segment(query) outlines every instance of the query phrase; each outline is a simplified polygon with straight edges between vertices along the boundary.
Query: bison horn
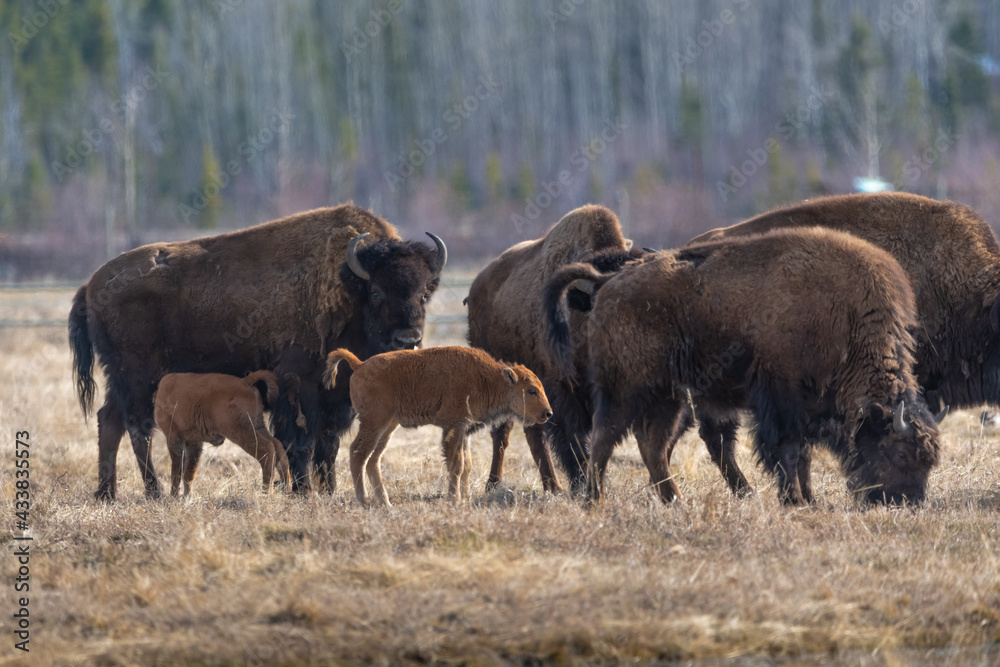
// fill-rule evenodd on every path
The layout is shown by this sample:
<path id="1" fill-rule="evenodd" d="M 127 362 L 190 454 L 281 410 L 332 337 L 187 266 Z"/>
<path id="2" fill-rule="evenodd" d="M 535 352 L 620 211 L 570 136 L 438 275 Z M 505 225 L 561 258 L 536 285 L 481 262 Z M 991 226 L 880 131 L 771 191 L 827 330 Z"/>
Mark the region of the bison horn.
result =
<path id="1" fill-rule="evenodd" d="M 652 253 L 654 254 L 658 252 L 658 250 L 652 248 L 646 247 L 642 247 L 642 251 L 643 250 L 648 253 Z"/>
<path id="2" fill-rule="evenodd" d="M 347 263 L 352 272 L 360 278 L 366 281 L 370 281 L 370 275 L 361 265 L 356 254 L 358 243 L 368 235 L 368 233 L 364 233 L 356 236 L 350 241 L 346 251 Z"/>
<path id="3" fill-rule="evenodd" d="M 576 289 L 587 294 L 592 297 L 594 295 L 595 287 L 592 281 L 584 279 L 576 279 L 569 285 L 569 289 Z"/>
<path id="4" fill-rule="evenodd" d="M 905 407 L 903 402 L 901 401 L 896 412 L 893 423 L 894 429 L 897 433 L 902 434 L 907 432 L 908 426 L 905 422 Z"/>
<path id="5" fill-rule="evenodd" d="M 576 263 L 581 261 L 583 257 L 592 252 L 592 249 L 587 249 L 578 253 L 569 263 Z"/>
<path id="6" fill-rule="evenodd" d="M 946 405 L 934 418 L 936 423 L 939 423 L 946 417 L 950 410 L 950 406 Z"/>
<path id="7" fill-rule="evenodd" d="M 424 233 L 433 240 L 436 246 L 439 260 L 437 269 L 437 273 L 441 273 L 447 262 L 447 249 L 443 241 L 439 237 L 434 234 L 429 232 Z"/>

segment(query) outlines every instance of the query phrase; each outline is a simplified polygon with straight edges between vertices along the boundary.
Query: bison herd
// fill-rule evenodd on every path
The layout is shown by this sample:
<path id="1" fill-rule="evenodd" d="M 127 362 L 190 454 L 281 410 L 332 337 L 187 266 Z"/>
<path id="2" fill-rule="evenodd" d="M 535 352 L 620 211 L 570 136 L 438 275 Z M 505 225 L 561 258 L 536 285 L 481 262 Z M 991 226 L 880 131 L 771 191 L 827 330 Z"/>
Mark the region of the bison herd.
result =
<path id="1" fill-rule="evenodd" d="M 68 323 L 77 389 L 86 416 L 96 393 L 94 362 L 100 362 L 106 378 L 105 402 L 98 412 L 98 499 L 115 499 L 117 446 L 127 430 L 150 498 L 161 495 L 149 448 L 155 425 L 165 432 L 171 457 L 172 494 L 190 489 L 203 444 L 231 439 L 260 461 L 265 488 L 276 478 L 298 492 L 336 489 L 334 465 L 341 439 L 357 415 L 361 426 L 349 452 L 356 499 L 366 506 L 365 472 L 377 502 L 389 505 L 380 470 L 381 456 L 397 426 L 440 425 L 451 499 L 469 499 L 469 433 L 485 425 L 492 430 L 493 456 L 487 491 L 501 482 L 505 450 L 515 421 L 521 421 L 545 491 L 561 490 L 551 450 L 573 489 L 595 503 L 604 499 L 606 470 L 613 450 L 628 433 L 634 434 L 653 489 L 666 502 L 682 496 L 669 464 L 674 443 L 694 424 L 731 491 L 740 496 L 752 490 L 734 456 L 741 415 L 752 416 L 753 445 L 760 466 L 776 476 L 780 501 L 794 506 L 813 502 L 809 464 L 816 444 L 836 455 L 853 496 L 870 503 L 918 503 L 925 497 L 929 473 L 940 457 L 937 423 L 949 409 L 1000 402 L 1000 242 L 985 221 L 967 206 L 897 192 L 820 198 L 775 210 L 695 238 L 679 250 L 634 249 L 610 209 L 591 205 L 571 211 L 541 238 L 514 245 L 479 272 L 467 297 L 470 347 L 421 348 L 427 303 L 439 284 L 448 250 L 432 233 L 433 246 L 401 239 L 389 223 L 354 205 L 317 209 L 235 232 L 183 242 L 151 244 L 125 253 L 100 268 L 75 297 Z M 273 438 L 263 423 L 264 410 L 270 411 Z"/>

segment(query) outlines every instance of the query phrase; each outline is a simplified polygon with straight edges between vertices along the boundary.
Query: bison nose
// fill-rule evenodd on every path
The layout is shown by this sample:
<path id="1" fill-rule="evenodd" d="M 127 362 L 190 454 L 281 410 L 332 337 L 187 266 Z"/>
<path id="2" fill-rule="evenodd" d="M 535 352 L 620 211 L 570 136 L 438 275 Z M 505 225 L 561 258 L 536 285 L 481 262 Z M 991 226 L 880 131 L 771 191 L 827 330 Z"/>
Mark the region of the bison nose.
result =
<path id="1" fill-rule="evenodd" d="M 544 414 L 544 416 L 546 420 L 552 417 L 553 413 L 550 411 L 546 411 Z"/>
<path id="2" fill-rule="evenodd" d="M 421 342 L 422 336 L 418 334 L 406 333 L 404 334 L 399 334 L 394 337 L 394 344 L 400 349 L 414 349 Z"/>

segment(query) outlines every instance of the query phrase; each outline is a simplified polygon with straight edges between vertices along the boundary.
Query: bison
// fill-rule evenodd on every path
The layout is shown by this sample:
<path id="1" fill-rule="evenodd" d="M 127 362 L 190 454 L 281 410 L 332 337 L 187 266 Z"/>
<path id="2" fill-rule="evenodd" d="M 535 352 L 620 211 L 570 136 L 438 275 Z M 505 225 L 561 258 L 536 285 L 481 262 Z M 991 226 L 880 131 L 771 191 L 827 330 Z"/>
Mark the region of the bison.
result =
<path id="1" fill-rule="evenodd" d="M 740 409 L 751 408 L 755 418 L 755 446 L 761 464 L 778 476 L 780 500 L 797 506 L 813 500 L 809 479 L 810 451 L 806 440 L 822 440 L 840 460 L 851 491 L 869 502 L 918 502 L 924 497 L 929 471 L 939 458 L 937 425 L 920 397 L 913 373 L 911 328 L 916 324 L 913 295 L 901 266 L 885 252 L 844 232 L 800 228 L 665 252 L 631 265 L 616 274 L 601 274 L 587 264 L 574 264 L 558 272 L 546 287 L 545 302 L 549 343 L 563 373 L 572 373 L 572 345 L 560 299 L 574 280 L 597 289 L 587 334 L 595 410 L 588 481 L 591 500 L 603 499 L 605 471 L 613 449 L 629 429 L 635 433 L 651 482 L 665 502 L 680 496 L 669 469 L 669 455 L 683 425 L 690 391 L 698 396 L 698 409 L 722 421 Z"/>
<path id="2" fill-rule="evenodd" d="M 271 492 L 274 472 L 285 485 L 290 483 L 288 460 L 282 444 L 269 433 L 264 422 L 262 395 L 255 389 L 255 382 L 265 384 L 268 401 L 273 403 L 279 398 L 277 377 L 271 371 L 257 371 L 241 379 L 231 375 L 213 374 L 171 373 L 161 378 L 154 400 L 154 416 L 157 425 L 165 435 L 171 459 L 171 496 L 177 496 L 183 471 L 184 495 L 188 497 L 205 441 L 219 447 L 225 438 L 231 440 L 256 459 L 261 465 L 264 489 Z"/>
<path id="3" fill-rule="evenodd" d="M 388 507 L 390 503 L 382 482 L 380 461 L 389 439 L 399 425 L 408 428 L 431 424 L 443 428 L 443 449 L 449 476 L 449 497 L 457 502 L 470 497 L 469 477 L 471 470 L 471 457 L 467 440 L 469 432 L 480 426 L 507 422 L 515 418 L 531 424 L 543 424 L 552 414 L 543 387 L 533 372 L 519 364 L 503 364 L 480 350 L 456 346 L 447 346 L 422 350 L 390 352 L 372 357 L 364 363 L 348 350 L 338 349 L 328 354 L 325 378 L 328 388 L 336 384 L 338 363 L 345 360 L 354 372 L 350 384 L 350 396 L 360 422 L 359 430 L 350 450 L 350 466 L 357 499 L 362 506 L 368 506 L 362 472 L 365 467 L 377 501 Z"/>
<path id="4" fill-rule="evenodd" d="M 368 211 L 350 204 L 313 210 L 237 231 L 182 242 L 150 244 L 130 251 L 103 265 L 75 295 L 69 318 L 69 334 L 79 399 L 85 415 L 90 412 L 96 387 L 92 372 L 96 353 L 108 381 L 104 405 L 98 412 L 98 499 L 115 499 L 116 457 L 121 437 L 127 429 L 143 476 L 147 497 L 160 497 L 160 487 L 148 452 L 153 423 L 153 393 L 161 377 L 172 372 L 222 373 L 239 376 L 258 370 L 274 370 L 280 377 L 319 365 L 327 351 L 343 346 L 361 357 L 420 344 L 427 302 L 437 287 L 447 254 L 444 242 L 432 235 L 436 248 L 401 239 L 390 224 Z M 273 412 L 276 435 L 286 446 L 295 488 L 308 490 L 308 465 L 313 446 L 327 455 L 326 466 L 330 479 L 340 436 L 353 418 L 346 395 L 327 392 L 306 372 L 297 387 L 307 429 L 297 426 L 299 412 L 285 395 Z"/>
<path id="5" fill-rule="evenodd" d="M 555 271 L 586 253 L 607 250 L 628 251 L 632 243 L 623 237 L 619 221 L 613 212 L 603 206 L 587 205 L 569 212 L 542 237 L 513 246 L 484 268 L 473 281 L 467 300 L 470 344 L 499 359 L 523 364 L 538 374 L 555 409 L 556 417 L 545 425 L 545 432 L 574 488 L 582 488 L 587 457 L 586 437 L 590 428 L 589 396 L 569 379 L 559 380 L 546 350 L 541 313 L 541 295 L 544 284 Z M 544 490 L 560 490 L 544 440 L 542 426 L 526 424 L 524 430 L 531 452 L 539 468 Z M 513 422 L 496 424 L 492 430 L 493 456 L 487 491 L 496 486 L 502 477 L 503 461 Z"/>
<path id="6" fill-rule="evenodd" d="M 942 419 L 949 409 L 1000 403 L 1000 243 L 991 227 L 973 210 L 965 205 L 896 192 L 824 197 L 772 210 L 730 227 L 712 230 L 693 239 L 688 245 L 758 234 L 769 230 L 817 226 L 844 231 L 869 242 L 891 254 L 907 274 L 915 296 L 918 324 L 915 333 L 915 374 L 929 408 Z M 731 488 L 739 494 L 750 489 L 734 458 L 738 422 L 731 419 L 719 424 L 702 417 L 701 435 L 722 461 Z"/>

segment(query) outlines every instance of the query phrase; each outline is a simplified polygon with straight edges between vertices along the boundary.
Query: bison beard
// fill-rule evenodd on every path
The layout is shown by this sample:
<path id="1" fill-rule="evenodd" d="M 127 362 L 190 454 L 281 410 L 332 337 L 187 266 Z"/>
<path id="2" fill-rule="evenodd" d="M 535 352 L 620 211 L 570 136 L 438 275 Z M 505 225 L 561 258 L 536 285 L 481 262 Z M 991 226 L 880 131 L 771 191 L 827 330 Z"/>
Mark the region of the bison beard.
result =
<path id="1" fill-rule="evenodd" d="M 399 238 L 391 224 L 352 204 L 310 211 L 235 232 L 178 243 L 158 243 L 128 251 L 99 269 L 76 295 L 68 323 L 80 404 L 87 415 L 94 395 L 93 364 L 96 353 L 107 378 L 106 401 L 98 412 L 99 466 L 98 499 L 115 498 L 117 447 L 128 429 L 149 498 L 160 496 L 160 487 L 148 452 L 153 423 L 153 393 L 160 378 L 171 372 L 222 373 L 239 376 L 265 368 L 299 380 L 290 384 L 303 398 L 305 429 L 298 425 L 298 409 L 288 404 L 289 389 L 275 412 L 279 438 L 292 443 L 288 453 L 297 489 L 308 489 L 308 463 L 315 444 L 330 475 L 339 437 L 349 424 L 345 395 L 323 395 L 315 376 L 302 362 L 303 355 L 321 363 L 320 355 L 336 346 L 347 347 L 364 356 L 418 344 L 422 335 L 426 303 L 437 286 L 446 257 L 445 245 L 433 236 L 437 248 Z M 356 264 L 366 276 L 358 276 L 347 263 L 349 244 Z M 280 369 L 287 351 L 290 360 Z"/>
<path id="2" fill-rule="evenodd" d="M 755 444 L 762 465 L 778 476 L 781 500 L 795 505 L 811 501 L 809 440 L 819 440 L 840 458 L 850 489 L 867 501 L 921 501 L 929 469 L 938 461 L 936 424 L 917 394 L 912 368 L 910 328 L 915 319 L 912 295 L 900 266 L 883 251 L 843 233 L 812 229 L 788 231 L 683 249 L 629 266 L 615 276 L 604 275 L 585 264 L 570 265 L 555 275 L 547 287 L 545 297 L 550 349 L 563 374 L 572 374 L 573 347 L 560 298 L 575 280 L 591 285 L 596 297 L 587 335 L 595 411 L 588 482 L 592 500 L 600 501 L 604 494 L 604 475 L 613 448 L 630 429 L 635 433 L 651 482 L 665 502 L 680 495 L 668 467 L 672 446 L 687 424 L 687 390 L 699 390 L 696 407 L 700 417 L 727 423 L 743 408 L 752 409 L 756 422 Z M 731 351 L 735 341 L 739 351 L 707 385 L 697 383 L 706 366 Z"/>

